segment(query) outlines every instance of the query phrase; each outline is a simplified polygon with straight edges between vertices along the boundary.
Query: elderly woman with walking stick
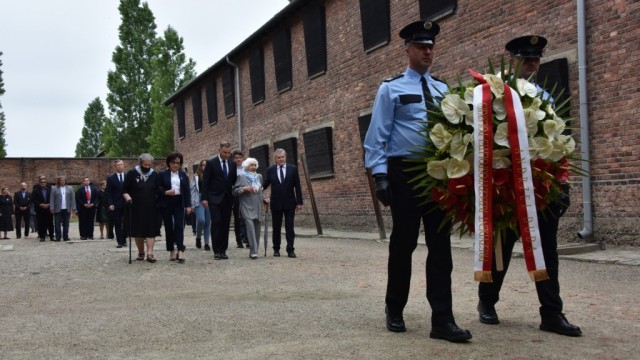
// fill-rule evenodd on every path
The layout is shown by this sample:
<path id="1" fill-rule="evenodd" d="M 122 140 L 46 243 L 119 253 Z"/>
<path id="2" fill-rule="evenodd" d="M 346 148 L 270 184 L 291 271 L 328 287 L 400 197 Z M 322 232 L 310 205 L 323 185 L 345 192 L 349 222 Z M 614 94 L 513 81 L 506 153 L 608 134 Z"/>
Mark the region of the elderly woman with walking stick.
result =
<path id="1" fill-rule="evenodd" d="M 127 213 L 125 217 L 125 228 L 130 230 L 130 236 L 135 238 L 136 246 L 138 250 L 138 256 L 136 260 L 141 261 L 145 260 L 145 244 L 146 246 L 146 260 L 151 263 L 156 263 L 154 252 L 155 237 L 160 236 L 160 227 L 159 214 L 157 208 L 157 204 L 160 194 L 160 190 L 157 184 L 158 173 L 153 168 L 153 164 L 154 158 L 149 154 L 141 154 L 139 158 L 139 164 L 133 169 L 126 173 L 123 188 L 123 196 L 127 204 Z"/>

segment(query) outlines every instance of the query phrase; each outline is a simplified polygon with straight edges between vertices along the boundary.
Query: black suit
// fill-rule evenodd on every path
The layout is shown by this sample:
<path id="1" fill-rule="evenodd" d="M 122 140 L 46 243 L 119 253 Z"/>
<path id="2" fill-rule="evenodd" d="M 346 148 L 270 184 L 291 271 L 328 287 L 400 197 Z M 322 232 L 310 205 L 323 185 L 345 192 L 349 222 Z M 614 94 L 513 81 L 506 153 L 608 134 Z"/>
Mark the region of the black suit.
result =
<path id="1" fill-rule="evenodd" d="M 271 186 L 270 203 L 270 208 L 272 212 L 273 246 L 274 251 L 279 251 L 281 242 L 281 229 L 283 216 L 285 221 L 285 229 L 287 245 L 286 249 L 288 253 L 293 252 L 295 235 L 294 228 L 294 218 L 297 205 L 303 205 L 299 174 L 297 169 L 294 165 L 287 163 L 284 169 L 284 182 L 280 181 L 278 174 L 281 166 L 276 164 L 271 166 L 267 169 L 263 186 L 264 190 Z"/>
<path id="2" fill-rule="evenodd" d="M 43 188 L 38 185 L 32 189 L 32 201 L 34 204 L 37 218 L 38 232 L 39 239 L 43 240 L 47 235 L 47 231 L 51 240 L 53 240 L 54 227 L 53 224 L 53 216 L 50 210 L 49 203 L 52 189 L 50 185 L 47 185 Z"/>
<path id="3" fill-rule="evenodd" d="M 89 186 L 90 192 L 90 196 L 87 196 L 86 191 L 87 186 L 82 185 L 77 191 L 75 195 L 76 207 L 79 220 L 79 230 L 81 238 L 85 238 L 92 239 L 94 234 L 94 225 L 99 195 L 98 191 L 94 186 Z"/>
<path id="4" fill-rule="evenodd" d="M 111 210 L 108 210 L 109 216 L 109 228 L 113 227 L 115 229 L 108 232 L 112 234 L 115 232 L 115 236 L 118 244 L 125 245 L 126 241 L 127 233 L 123 226 L 123 218 L 125 206 L 126 204 L 122 195 L 123 191 L 123 187 L 125 172 L 121 173 L 122 181 L 118 178 L 118 173 L 115 173 L 107 177 L 107 186 L 105 192 L 105 197 L 108 208 L 113 205 L 115 209 Z"/>
<path id="5" fill-rule="evenodd" d="M 25 238 L 29 233 L 29 225 L 30 211 L 31 193 L 25 190 L 23 195 L 22 191 L 15 192 L 14 196 L 15 214 L 16 230 L 16 234 L 17 238 L 21 238 L 21 221 L 24 221 L 25 231 L 24 230 Z"/>
<path id="6" fill-rule="evenodd" d="M 237 177 L 237 171 L 236 164 L 230 159 L 226 160 L 228 170 L 226 179 L 224 178 L 220 157 L 217 156 L 207 161 L 205 168 L 201 192 L 203 199 L 207 199 L 212 221 L 211 224 L 212 246 L 213 254 L 225 254 L 228 247 L 230 222 L 233 204 L 232 188 L 236 181 Z"/>

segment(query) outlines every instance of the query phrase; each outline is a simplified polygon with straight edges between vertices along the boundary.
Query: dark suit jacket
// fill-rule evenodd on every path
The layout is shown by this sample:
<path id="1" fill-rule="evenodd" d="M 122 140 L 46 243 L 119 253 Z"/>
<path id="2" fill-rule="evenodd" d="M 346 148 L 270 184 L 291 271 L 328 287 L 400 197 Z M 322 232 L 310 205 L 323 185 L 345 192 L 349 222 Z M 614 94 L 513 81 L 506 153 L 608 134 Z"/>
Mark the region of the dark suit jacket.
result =
<path id="1" fill-rule="evenodd" d="M 77 189 L 75 196 L 76 206 L 76 210 L 79 211 L 85 209 L 84 206 L 87 202 L 85 187 L 84 184 Z M 99 193 L 97 188 L 90 186 L 91 196 L 89 202 L 94 205 L 93 209 L 97 209 L 97 204 L 99 200 Z"/>
<path id="2" fill-rule="evenodd" d="M 171 182 L 171 171 L 168 169 L 160 172 L 157 178 L 157 182 L 158 187 L 162 189 L 162 195 L 158 201 L 158 205 L 161 209 L 167 206 L 169 196 L 165 196 L 164 192 L 172 189 Z M 180 179 L 180 191 L 182 198 L 182 203 L 184 208 L 191 207 L 191 196 L 189 179 L 186 173 L 181 170 L 178 170 L 178 174 Z"/>
<path id="3" fill-rule="evenodd" d="M 219 205 L 225 198 L 231 203 L 233 202 L 232 187 L 235 183 L 237 179 L 237 168 L 235 162 L 231 159 L 227 159 L 228 176 L 225 182 L 219 156 L 213 158 L 208 160 L 205 167 L 204 176 L 201 192 L 203 199 L 208 201 L 215 205 Z"/>
<path id="4" fill-rule="evenodd" d="M 41 187 L 38 185 L 33 188 L 32 193 L 32 201 L 34 204 L 36 211 L 44 211 L 49 212 L 50 209 L 43 209 L 39 206 L 42 204 L 49 204 L 51 193 L 51 186 L 47 185 L 45 188 L 45 194 L 43 198 Z"/>
<path id="5" fill-rule="evenodd" d="M 25 191 L 26 195 L 23 199 L 22 192 L 23 191 L 17 191 L 19 192 L 15 192 L 13 201 L 14 199 L 15 210 L 18 211 L 20 207 L 26 207 L 28 211 L 28 209 L 31 201 L 31 193 L 27 191 Z"/>
<path id="6" fill-rule="evenodd" d="M 125 202 L 123 196 L 122 197 L 124 180 L 125 173 L 122 174 L 123 178 L 123 182 L 121 183 L 118 178 L 117 173 L 113 173 L 113 174 L 107 177 L 107 186 L 105 190 L 105 194 L 106 206 L 107 208 L 112 205 L 116 208 L 125 208 Z"/>
<path id="7" fill-rule="evenodd" d="M 274 164 L 267 169 L 265 179 L 263 184 L 263 188 L 266 189 L 271 185 L 270 206 L 271 210 L 289 210 L 303 204 L 299 174 L 296 166 L 287 163 L 285 167 L 285 178 L 284 183 L 280 183 L 277 172 L 278 170 L 278 165 Z"/>

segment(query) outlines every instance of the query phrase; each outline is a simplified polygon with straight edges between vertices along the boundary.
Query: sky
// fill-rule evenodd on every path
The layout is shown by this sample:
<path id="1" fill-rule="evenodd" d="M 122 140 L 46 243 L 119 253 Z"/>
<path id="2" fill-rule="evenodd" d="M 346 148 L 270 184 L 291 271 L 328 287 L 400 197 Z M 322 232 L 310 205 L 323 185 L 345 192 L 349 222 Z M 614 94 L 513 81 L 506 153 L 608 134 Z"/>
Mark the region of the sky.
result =
<path id="1" fill-rule="evenodd" d="M 118 28 L 121 22 L 117 0 L 0 0 L 0 47 L 5 94 L 0 97 L 0 103 L 5 116 L 5 134 L 7 157 L 75 157 L 75 151 L 84 123 L 84 113 L 91 101 L 97 97 L 102 100 L 106 115 L 109 116 L 106 100 L 108 71 L 116 69 L 110 58 L 118 43 Z M 243 41 L 290 3 L 286 0 L 146 0 L 154 15 L 157 35 L 162 35 L 169 24 L 184 39 L 184 53 L 195 61 L 198 75 L 223 58 Z"/>

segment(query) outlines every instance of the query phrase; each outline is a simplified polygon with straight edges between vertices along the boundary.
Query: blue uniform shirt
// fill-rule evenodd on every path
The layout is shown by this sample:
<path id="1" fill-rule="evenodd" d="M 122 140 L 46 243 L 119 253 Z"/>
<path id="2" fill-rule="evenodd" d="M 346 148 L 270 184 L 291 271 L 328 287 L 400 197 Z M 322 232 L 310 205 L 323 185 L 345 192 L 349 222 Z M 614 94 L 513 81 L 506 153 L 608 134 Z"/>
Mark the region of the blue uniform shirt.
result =
<path id="1" fill-rule="evenodd" d="M 402 75 L 397 78 L 384 82 L 379 88 L 373 106 L 371 122 L 364 141 L 365 155 L 365 166 L 371 169 L 373 174 L 387 174 L 387 157 L 413 157 L 412 151 L 417 150 L 416 146 L 425 145 L 425 140 L 421 137 L 419 132 L 425 127 L 422 121 L 427 118 L 426 107 L 421 82 L 421 75 L 409 67 Z M 447 84 L 435 79 L 427 72 L 424 75 L 434 100 L 440 97 L 447 92 Z"/>

